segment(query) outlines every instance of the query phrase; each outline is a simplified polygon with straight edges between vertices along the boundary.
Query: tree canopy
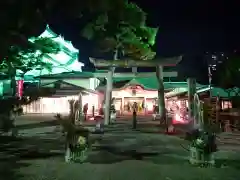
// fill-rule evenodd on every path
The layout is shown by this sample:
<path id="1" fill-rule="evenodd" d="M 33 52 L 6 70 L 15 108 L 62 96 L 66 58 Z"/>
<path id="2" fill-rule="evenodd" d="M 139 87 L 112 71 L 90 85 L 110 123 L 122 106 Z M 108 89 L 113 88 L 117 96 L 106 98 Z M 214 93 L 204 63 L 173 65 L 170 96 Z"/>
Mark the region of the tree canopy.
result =
<path id="1" fill-rule="evenodd" d="M 15 47 L 26 46 L 27 41 L 30 37 L 37 36 L 41 33 L 52 18 L 57 17 L 61 20 L 65 18 L 78 19 L 81 21 L 81 17 L 86 17 L 90 14 L 96 17 L 100 14 L 107 11 L 111 9 L 115 9 L 124 5 L 124 0 L 90 0 L 86 1 L 72 0 L 64 0 L 60 1 L 56 0 L 40 0 L 42 1 L 34 0 L 29 1 L 27 0 L 11 0 L 7 1 L 0 1 L 0 18 L 1 28 L 0 41 L 1 41 L 0 48 L 0 62 L 12 52 L 8 49 L 13 46 Z"/>
<path id="2" fill-rule="evenodd" d="M 98 46 L 100 51 L 105 52 L 112 52 L 119 57 L 119 53 L 122 53 L 123 56 L 131 57 L 132 59 L 139 60 L 146 60 L 153 59 L 156 53 L 151 49 L 155 43 L 155 39 L 159 28 L 151 28 L 146 25 L 146 13 L 140 8 L 136 4 L 126 1 L 122 1 L 125 3 L 120 6 L 112 5 L 112 8 L 106 10 L 102 13 L 95 19 L 86 25 L 81 34 L 88 39 L 97 41 Z"/>
<path id="3" fill-rule="evenodd" d="M 9 48 L 9 52 L 7 57 L 3 58 L 2 62 L 0 65 L 0 69 L 3 71 L 9 71 L 9 67 L 11 67 L 17 69 L 21 71 L 23 75 L 30 70 L 34 69 L 35 68 L 45 68 L 49 70 L 51 70 L 52 66 L 52 64 L 48 62 L 43 62 L 43 56 L 47 54 L 55 54 L 59 52 L 60 51 L 60 47 L 58 43 L 54 42 L 51 38 L 36 38 L 35 40 L 29 41 L 23 46 L 18 45 L 12 46 Z"/>
<path id="4" fill-rule="evenodd" d="M 34 0 L 30 1 L 24 0 L 11 0 L 1 2 L 0 5 L 1 14 L 0 19 L 2 25 L 0 37 L 1 42 L 0 47 L 0 68 L 3 69 L 11 62 L 15 66 L 21 67 L 21 70 L 24 72 L 40 63 L 39 58 L 45 53 L 55 52 L 56 48 L 49 48 L 49 44 L 53 44 L 52 40 L 40 39 L 34 42 L 28 42 L 29 37 L 37 36 L 43 31 L 47 23 L 56 15 L 60 18 L 78 18 L 80 22 L 83 17 L 87 17 L 91 14 L 92 21 L 86 25 L 81 35 L 89 39 L 93 39 L 97 41 L 101 51 L 113 52 L 117 50 L 125 56 L 127 56 L 137 60 L 146 60 L 151 59 L 155 56 L 155 52 L 152 49 L 158 29 L 149 27 L 146 24 L 146 13 L 135 4 L 124 0 L 91 0 L 87 1 L 67 0 L 69 1 L 64 0 L 60 2 L 56 0 L 44 0 L 40 1 Z M 36 55 L 35 51 L 42 52 Z M 46 46 L 48 43 L 48 49 L 46 52 Z M 47 66 L 47 64 L 41 64 Z"/>

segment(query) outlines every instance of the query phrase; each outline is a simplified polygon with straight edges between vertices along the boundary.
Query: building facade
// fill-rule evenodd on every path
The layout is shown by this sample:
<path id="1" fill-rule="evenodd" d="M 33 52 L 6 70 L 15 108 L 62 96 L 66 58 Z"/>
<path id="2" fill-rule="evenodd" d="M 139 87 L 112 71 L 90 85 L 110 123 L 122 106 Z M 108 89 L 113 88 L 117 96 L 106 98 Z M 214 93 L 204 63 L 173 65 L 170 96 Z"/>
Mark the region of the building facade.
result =
<path id="1" fill-rule="evenodd" d="M 70 109 L 70 105 L 69 101 L 73 100 L 76 101 L 79 99 L 79 93 L 81 93 L 81 99 L 82 105 L 88 104 L 89 108 L 89 113 L 92 113 L 92 110 L 97 111 L 97 110 L 99 106 L 99 102 L 98 93 L 95 91 L 79 86 L 69 83 L 63 80 L 57 80 L 55 81 L 47 84 L 41 85 L 40 90 L 47 90 L 49 94 L 44 94 L 46 95 L 41 97 L 36 101 L 35 101 L 30 104 L 23 107 L 25 113 L 58 113 L 65 114 L 69 113 Z"/>
<path id="2" fill-rule="evenodd" d="M 155 75 L 151 77 L 147 77 L 125 78 L 114 78 L 112 96 L 114 99 L 115 106 L 117 111 L 121 114 L 127 114 L 132 113 L 132 109 L 133 103 L 138 103 L 138 113 L 145 114 L 152 114 L 156 105 L 157 107 L 158 91 L 158 81 Z M 188 89 L 187 82 L 164 82 L 164 88 L 166 108 L 170 110 L 171 103 L 167 99 L 167 97 L 175 92 L 179 91 L 183 91 Z M 103 102 L 104 98 L 105 84 L 101 84 L 97 89 L 101 94 L 101 101 Z"/>

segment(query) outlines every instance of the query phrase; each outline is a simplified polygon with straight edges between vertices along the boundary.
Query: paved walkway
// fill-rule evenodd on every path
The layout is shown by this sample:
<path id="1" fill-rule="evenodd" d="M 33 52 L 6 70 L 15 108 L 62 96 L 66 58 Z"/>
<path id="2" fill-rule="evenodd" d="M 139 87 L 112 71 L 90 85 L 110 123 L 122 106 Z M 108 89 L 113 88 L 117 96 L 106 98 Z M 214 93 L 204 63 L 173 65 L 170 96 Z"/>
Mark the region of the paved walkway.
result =
<path id="1" fill-rule="evenodd" d="M 77 180 L 81 179 L 98 180 L 153 180 L 204 180 L 202 179 L 211 180 L 218 179 L 235 180 L 239 179 L 240 158 L 237 152 L 222 151 L 217 154 L 217 159 L 227 165 L 225 169 L 219 168 L 198 168 L 190 166 L 187 162 L 187 151 L 181 146 L 188 147 L 185 141 L 175 136 L 167 136 L 160 132 L 144 133 L 140 131 L 135 131 L 131 129 L 131 122 L 120 120 L 114 125 L 109 126 L 108 130 L 102 137 L 100 141 L 96 141 L 93 145 L 94 149 L 90 152 L 88 161 L 83 164 L 79 164 L 75 163 L 69 164 L 64 163 L 63 152 L 64 154 L 64 140 L 59 132 L 54 131 L 55 125 L 44 126 L 33 128 L 21 129 L 26 132 L 21 139 L 8 139 L 5 137 L 0 138 L 0 147 L 1 151 L 0 158 L 0 179 L 10 179 L 14 180 L 25 179 L 68 180 Z M 35 119 L 34 116 L 28 119 Z M 35 134 L 29 135 L 30 132 Z"/>

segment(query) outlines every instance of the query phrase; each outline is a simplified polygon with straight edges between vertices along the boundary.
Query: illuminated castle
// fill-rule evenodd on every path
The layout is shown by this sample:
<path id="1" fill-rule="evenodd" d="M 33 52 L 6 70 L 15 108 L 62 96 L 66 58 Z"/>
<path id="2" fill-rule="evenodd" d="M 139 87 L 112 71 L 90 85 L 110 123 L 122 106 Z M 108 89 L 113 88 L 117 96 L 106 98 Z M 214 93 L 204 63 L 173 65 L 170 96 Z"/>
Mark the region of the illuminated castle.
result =
<path id="1" fill-rule="evenodd" d="M 57 74 L 65 72 L 71 72 L 73 71 L 82 72 L 82 68 L 84 64 L 78 61 L 78 58 L 79 50 L 73 47 L 72 43 L 69 41 L 64 40 L 64 38 L 59 35 L 58 35 L 51 30 L 47 24 L 46 30 L 38 37 L 49 38 L 51 38 L 56 42 L 60 44 L 61 50 L 59 53 L 55 54 L 48 54 L 44 56 L 42 60 L 45 62 L 51 63 L 52 65 L 52 70 L 50 71 L 47 69 L 40 69 L 40 70 L 37 68 L 26 73 L 25 76 L 37 76 L 49 74 Z M 35 38 L 30 38 L 29 41 L 34 41 Z"/>

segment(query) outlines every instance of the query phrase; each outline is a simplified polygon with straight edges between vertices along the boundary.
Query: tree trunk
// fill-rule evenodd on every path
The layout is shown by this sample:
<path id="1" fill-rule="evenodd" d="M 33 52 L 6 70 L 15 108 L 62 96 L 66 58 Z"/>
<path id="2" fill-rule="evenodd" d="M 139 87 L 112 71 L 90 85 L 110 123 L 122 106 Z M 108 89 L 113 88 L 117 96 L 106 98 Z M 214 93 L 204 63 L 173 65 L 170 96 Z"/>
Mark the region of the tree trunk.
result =
<path id="1" fill-rule="evenodd" d="M 166 127 L 167 129 L 168 123 L 166 117 L 165 102 L 164 91 L 163 76 L 162 77 L 163 73 L 163 67 L 161 66 L 157 66 L 156 69 L 156 74 L 158 81 L 159 85 L 158 92 L 158 105 L 159 109 L 158 107 L 159 112 L 158 112 L 160 116 L 160 122 L 165 122 Z"/>
<path id="2" fill-rule="evenodd" d="M 0 122 L 0 129 L 2 129 L 8 132 L 12 129 L 13 131 L 14 126 L 14 122 L 13 113 L 14 107 L 11 105 L 16 104 L 15 98 L 16 96 L 16 80 L 15 78 L 16 74 L 16 70 L 12 63 L 11 62 L 7 62 L 8 68 L 8 73 L 11 85 L 11 94 L 12 98 L 8 99 L 3 105 L 2 110 L 4 109 L 4 111 L 1 111 L 0 114 L 1 117 Z M 13 100 L 14 98 L 14 102 Z M 12 134 L 13 136 L 13 133 Z"/>
<path id="3" fill-rule="evenodd" d="M 10 78 L 11 83 L 12 97 L 16 97 L 16 78 L 15 80 L 16 72 L 16 68 L 11 64 L 13 63 L 8 63 L 8 71 Z"/>
<path id="4" fill-rule="evenodd" d="M 104 124 L 107 125 L 109 124 L 110 120 L 110 110 L 112 95 L 112 89 L 113 73 L 113 69 L 111 68 L 109 68 L 107 76 L 107 85 L 105 93 L 106 94 L 105 96 L 105 100 L 104 115 Z"/>
<path id="5" fill-rule="evenodd" d="M 115 68 L 116 67 L 110 67 L 107 74 L 107 85 L 105 93 L 105 100 L 104 117 L 104 124 L 107 125 L 110 123 L 110 118 L 111 114 L 110 110 L 112 99 L 112 89 L 113 79 L 113 75 Z M 114 54 L 114 60 L 117 60 L 118 58 L 118 50 L 117 48 Z"/>

